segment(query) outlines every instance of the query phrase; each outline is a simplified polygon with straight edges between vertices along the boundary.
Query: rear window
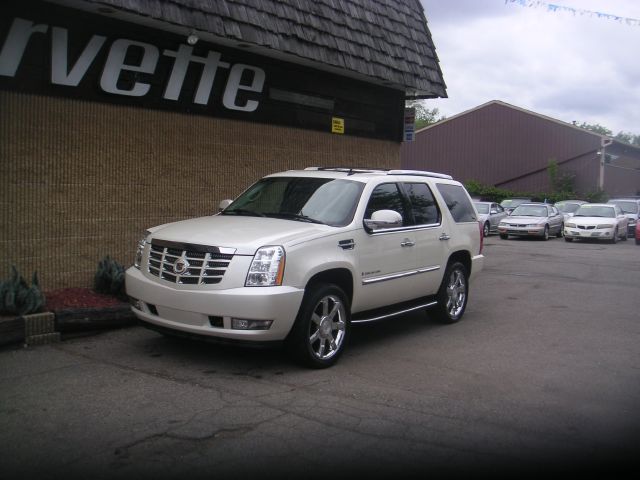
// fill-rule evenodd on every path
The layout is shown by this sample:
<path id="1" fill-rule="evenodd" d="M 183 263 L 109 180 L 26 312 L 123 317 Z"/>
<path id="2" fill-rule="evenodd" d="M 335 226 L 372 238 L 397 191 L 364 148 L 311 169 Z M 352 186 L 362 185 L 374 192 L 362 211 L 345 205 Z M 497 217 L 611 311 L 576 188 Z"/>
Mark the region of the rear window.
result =
<path id="1" fill-rule="evenodd" d="M 444 199 L 446 204 L 454 219 L 457 223 L 477 221 L 474 208 L 465 189 L 461 185 L 441 184 L 437 184 L 437 187 Z"/>

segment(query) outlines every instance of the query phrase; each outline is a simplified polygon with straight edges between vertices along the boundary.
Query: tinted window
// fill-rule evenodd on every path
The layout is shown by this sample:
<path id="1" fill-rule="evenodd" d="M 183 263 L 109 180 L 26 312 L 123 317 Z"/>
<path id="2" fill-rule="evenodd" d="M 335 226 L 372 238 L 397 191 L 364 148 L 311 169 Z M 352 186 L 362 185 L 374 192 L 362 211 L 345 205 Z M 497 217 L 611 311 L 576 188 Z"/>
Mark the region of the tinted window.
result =
<path id="1" fill-rule="evenodd" d="M 462 186 L 445 184 L 437 184 L 437 187 L 444 199 L 448 208 L 456 222 L 469 222 L 477 220 L 473 206 L 466 192 Z"/>
<path id="2" fill-rule="evenodd" d="M 403 186 L 409 198 L 414 221 L 415 225 L 436 224 L 440 221 L 438 209 L 432 193 L 427 184 L 420 183 L 405 183 Z"/>
<path id="3" fill-rule="evenodd" d="M 393 210 L 401 214 L 403 218 L 403 224 L 406 225 L 408 223 L 402 197 L 395 182 L 377 186 L 372 193 L 365 212 L 365 218 L 370 219 L 374 211 L 381 210 Z"/>

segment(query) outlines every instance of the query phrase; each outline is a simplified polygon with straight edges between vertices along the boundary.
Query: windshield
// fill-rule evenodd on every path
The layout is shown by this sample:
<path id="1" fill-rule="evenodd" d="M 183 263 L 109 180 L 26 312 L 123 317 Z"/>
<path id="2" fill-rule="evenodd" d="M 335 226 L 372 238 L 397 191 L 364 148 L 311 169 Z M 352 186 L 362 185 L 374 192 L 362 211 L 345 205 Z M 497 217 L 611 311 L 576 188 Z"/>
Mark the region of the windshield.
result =
<path id="1" fill-rule="evenodd" d="M 562 202 L 555 204 L 555 205 L 558 210 L 563 213 L 575 213 L 581 205 L 578 203 Z"/>
<path id="2" fill-rule="evenodd" d="M 488 214 L 490 210 L 490 208 L 489 210 L 490 205 L 485 203 L 475 203 L 476 210 L 481 214 Z"/>
<path id="3" fill-rule="evenodd" d="M 575 214 L 575 217 L 595 217 L 616 218 L 614 207 L 601 206 L 593 205 L 584 205 L 579 208 Z"/>
<path id="4" fill-rule="evenodd" d="M 522 199 L 504 199 L 500 204 L 502 207 L 509 208 L 515 207 L 527 201 L 528 200 Z"/>
<path id="5" fill-rule="evenodd" d="M 325 224 L 333 226 L 344 226 L 352 221 L 359 199 L 364 187 L 363 183 L 339 179 L 295 177 L 270 177 L 259 181 L 242 194 L 228 207 L 220 214 L 225 215 L 238 215 L 270 217 Z"/>
<path id="6" fill-rule="evenodd" d="M 634 201 L 622 201 L 617 200 L 608 202 L 608 203 L 614 204 L 619 206 L 623 213 L 627 213 L 636 214 L 638 213 L 638 203 Z"/>
<path id="7" fill-rule="evenodd" d="M 521 205 L 516 207 L 512 213 L 512 216 L 524 216 L 543 217 L 547 217 L 547 211 L 546 207 L 542 206 L 530 205 Z"/>

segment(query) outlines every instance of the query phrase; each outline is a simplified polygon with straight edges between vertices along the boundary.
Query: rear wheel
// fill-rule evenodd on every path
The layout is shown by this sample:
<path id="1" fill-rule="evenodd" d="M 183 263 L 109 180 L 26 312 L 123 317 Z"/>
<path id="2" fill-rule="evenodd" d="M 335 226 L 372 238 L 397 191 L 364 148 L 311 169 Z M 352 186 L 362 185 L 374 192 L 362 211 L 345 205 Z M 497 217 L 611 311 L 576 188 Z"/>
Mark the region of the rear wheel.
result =
<path id="1" fill-rule="evenodd" d="M 483 235 L 484 237 L 488 237 L 490 233 L 490 226 L 489 222 L 485 222 L 484 226 L 483 227 Z"/>
<path id="2" fill-rule="evenodd" d="M 468 297 L 468 275 L 465 266 L 459 262 L 453 262 L 448 265 L 441 285 L 437 295 L 437 305 L 434 309 L 434 316 L 439 322 L 448 324 L 458 322 L 463 315 L 466 308 Z"/>
<path id="3" fill-rule="evenodd" d="M 350 304 L 345 294 L 338 286 L 331 284 L 316 284 L 310 286 L 305 294 L 299 313 L 293 328 L 287 340 L 287 346 L 291 354 L 299 361 L 312 368 L 325 368 L 334 364 L 344 349 L 350 330 Z"/>

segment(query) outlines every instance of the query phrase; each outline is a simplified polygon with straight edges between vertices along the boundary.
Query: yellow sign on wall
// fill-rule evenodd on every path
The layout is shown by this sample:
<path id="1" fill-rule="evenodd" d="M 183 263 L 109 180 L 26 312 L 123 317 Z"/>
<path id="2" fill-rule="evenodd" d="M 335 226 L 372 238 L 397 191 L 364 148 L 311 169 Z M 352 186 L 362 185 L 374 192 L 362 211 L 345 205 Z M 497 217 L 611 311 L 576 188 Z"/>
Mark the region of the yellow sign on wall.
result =
<path id="1" fill-rule="evenodd" d="M 333 117 L 332 118 L 332 125 L 331 132 L 333 133 L 340 134 L 344 134 L 344 129 L 345 127 L 343 118 Z"/>

